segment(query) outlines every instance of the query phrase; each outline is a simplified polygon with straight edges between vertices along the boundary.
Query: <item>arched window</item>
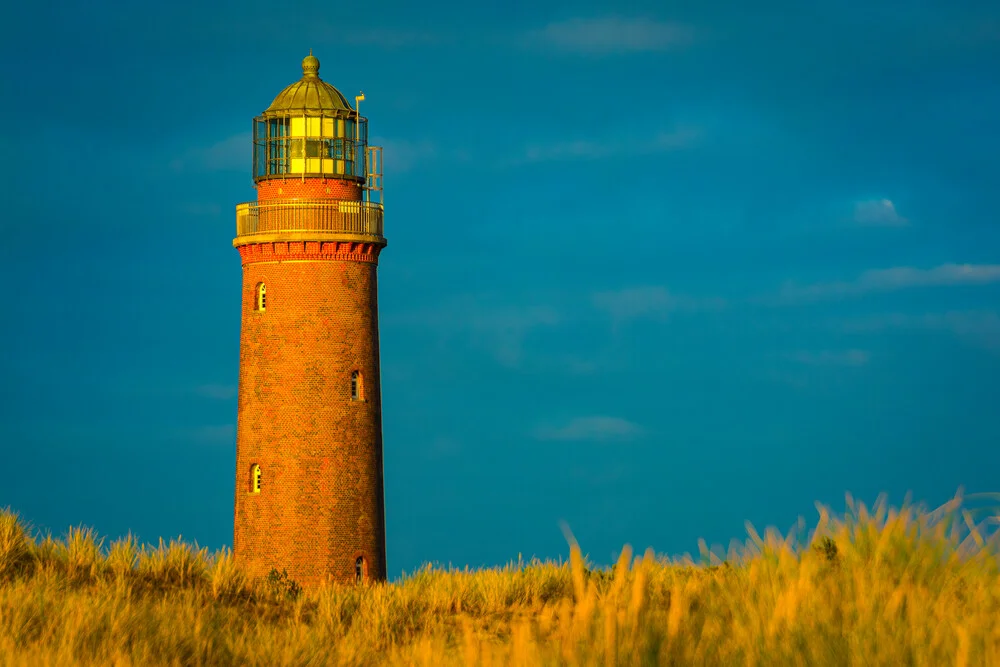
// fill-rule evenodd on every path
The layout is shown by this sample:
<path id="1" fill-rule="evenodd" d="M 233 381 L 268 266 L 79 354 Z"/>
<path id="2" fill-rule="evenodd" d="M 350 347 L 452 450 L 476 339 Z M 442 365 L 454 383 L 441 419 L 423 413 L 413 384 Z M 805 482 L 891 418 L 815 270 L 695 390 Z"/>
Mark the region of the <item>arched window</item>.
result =
<path id="1" fill-rule="evenodd" d="M 250 471 L 250 493 L 260 493 L 261 483 L 261 467 L 257 464 L 252 464 Z"/>
<path id="2" fill-rule="evenodd" d="M 255 302 L 254 309 L 258 311 L 264 311 L 266 306 L 266 285 L 262 282 L 257 284 L 255 292 Z"/>
<path id="3" fill-rule="evenodd" d="M 351 396 L 352 400 L 364 400 L 364 396 L 363 377 L 360 371 L 353 371 L 351 377 Z"/>
<path id="4" fill-rule="evenodd" d="M 356 582 L 359 583 L 363 582 L 367 574 L 367 565 L 363 556 L 357 556 L 355 563 L 355 568 Z"/>

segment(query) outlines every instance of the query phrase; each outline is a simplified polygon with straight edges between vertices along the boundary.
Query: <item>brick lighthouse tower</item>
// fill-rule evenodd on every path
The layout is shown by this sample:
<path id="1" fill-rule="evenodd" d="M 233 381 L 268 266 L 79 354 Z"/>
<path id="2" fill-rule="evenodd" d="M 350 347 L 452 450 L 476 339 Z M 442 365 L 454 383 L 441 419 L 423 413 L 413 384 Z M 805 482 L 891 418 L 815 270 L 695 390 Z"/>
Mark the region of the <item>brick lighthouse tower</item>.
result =
<path id="1" fill-rule="evenodd" d="M 384 245 L 380 147 L 367 146 L 367 122 L 351 104 L 337 89 L 319 78 L 319 61 L 311 54 L 302 61 L 303 77 L 285 88 L 253 123 L 253 174 L 258 200 L 237 205 L 237 247 L 243 268 L 233 554 L 252 576 L 266 575 L 273 567 L 304 585 L 386 579 L 382 438 L 377 300 L 377 258 Z"/>

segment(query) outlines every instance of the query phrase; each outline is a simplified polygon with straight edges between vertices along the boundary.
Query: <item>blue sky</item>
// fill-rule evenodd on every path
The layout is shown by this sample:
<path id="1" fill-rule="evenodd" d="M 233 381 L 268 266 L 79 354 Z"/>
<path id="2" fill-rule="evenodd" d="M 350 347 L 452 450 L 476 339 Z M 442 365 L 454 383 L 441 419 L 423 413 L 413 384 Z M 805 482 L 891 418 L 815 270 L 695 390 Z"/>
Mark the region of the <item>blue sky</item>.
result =
<path id="1" fill-rule="evenodd" d="M 55 535 L 82 522 L 113 538 L 131 531 L 147 542 L 179 535 L 214 549 L 231 543 L 241 269 L 233 240 L 236 203 L 253 199 L 249 134 L 252 118 L 301 73 L 300 62 L 311 47 L 322 63 L 320 75 L 351 98 L 363 89 L 373 142 L 385 146 L 386 247 L 379 268 L 389 576 L 430 561 L 476 566 L 565 554 L 564 519 L 594 561 L 607 564 L 624 543 L 674 555 L 745 536 L 744 522 L 787 530 L 800 515 L 815 523 L 814 500 L 842 510 L 846 490 L 869 503 L 881 492 L 939 504 L 957 491 L 1000 491 L 1000 244 L 996 185 L 1000 170 L 1000 4 L 984 2 L 768 2 L 379 4 L 221 2 L 177 3 L 19 3 L 0 29 L 2 231 L 0 362 L 0 447 L 5 465 L 0 501 Z"/>

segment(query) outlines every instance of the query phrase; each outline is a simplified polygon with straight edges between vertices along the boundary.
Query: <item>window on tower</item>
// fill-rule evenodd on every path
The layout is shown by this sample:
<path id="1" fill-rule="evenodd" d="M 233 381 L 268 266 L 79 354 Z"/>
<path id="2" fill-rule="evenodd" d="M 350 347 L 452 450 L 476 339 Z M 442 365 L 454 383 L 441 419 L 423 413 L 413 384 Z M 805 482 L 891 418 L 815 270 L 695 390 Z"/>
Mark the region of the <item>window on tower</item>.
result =
<path id="1" fill-rule="evenodd" d="M 367 569 L 365 560 L 363 556 L 357 556 L 355 563 L 355 568 L 356 582 L 360 583 L 363 582 L 366 576 L 366 569 Z"/>
<path id="2" fill-rule="evenodd" d="M 261 467 L 257 464 L 252 464 L 250 471 L 250 493 L 260 493 L 261 483 Z"/>
<path id="3" fill-rule="evenodd" d="M 257 284 L 255 292 L 255 304 L 254 309 L 258 311 L 264 311 L 266 306 L 266 285 L 262 282 Z"/>
<path id="4" fill-rule="evenodd" d="M 353 371 L 351 377 L 351 399 L 359 401 L 364 399 L 363 377 L 360 371 Z"/>

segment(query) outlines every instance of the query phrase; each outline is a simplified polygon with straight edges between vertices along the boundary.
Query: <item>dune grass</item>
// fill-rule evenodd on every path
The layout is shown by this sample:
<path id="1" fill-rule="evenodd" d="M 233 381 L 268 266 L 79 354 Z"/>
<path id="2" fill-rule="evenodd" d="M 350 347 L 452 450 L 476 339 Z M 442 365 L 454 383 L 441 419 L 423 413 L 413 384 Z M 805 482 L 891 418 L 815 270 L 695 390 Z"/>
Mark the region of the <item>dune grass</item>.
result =
<path id="1" fill-rule="evenodd" d="M 831 665 L 1000 666 L 1000 566 L 996 513 L 981 519 L 964 507 L 961 493 L 934 512 L 905 502 L 900 510 L 888 507 L 883 496 L 871 510 L 848 499 L 848 512 L 836 517 L 819 504 L 819 525 L 805 535 L 802 522 L 785 537 L 770 529 L 762 537 L 748 524 L 749 539 L 723 553 L 700 542 L 701 560 L 659 558 L 650 550 L 636 559 L 627 545 L 613 569 L 590 568 L 571 535 L 568 563 L 534 561 L 478 571 L 424 568 L 393 583 L 302 590 L 275 572 L 266 580 L 248 581 L 226 550 L 215 553 L 176 541 L 142 546 L 130 537 L 106 544 L 88 529 L 71 529 L 62 540 L 34 537 L 11 511 L 0 511 L 0 665 L 57 665 Z"/>

